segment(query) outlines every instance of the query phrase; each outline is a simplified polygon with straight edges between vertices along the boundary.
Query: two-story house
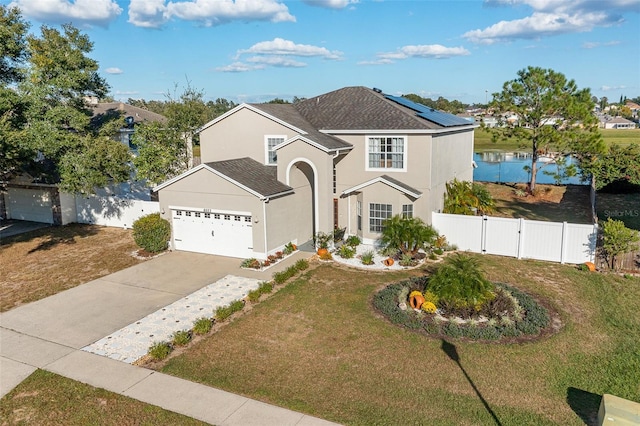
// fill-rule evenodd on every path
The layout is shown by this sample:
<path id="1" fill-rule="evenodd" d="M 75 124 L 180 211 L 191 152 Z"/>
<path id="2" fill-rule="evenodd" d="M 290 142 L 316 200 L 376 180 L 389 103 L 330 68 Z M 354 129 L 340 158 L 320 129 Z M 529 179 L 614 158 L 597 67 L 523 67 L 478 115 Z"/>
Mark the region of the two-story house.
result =
<path id="1" fill-rule="evenodd" d="M 347 87 L 293 104 L 242 104 L 204 125 L 200 131 L 202 164 L 154 188 L 158 193 L 162 215 L 172 223 L 172 247 L 176 249 L 245 258 L 264 258 L 291 241 L 300 244 L 311 239 L 317 231 L 330 232 L 336 228 L 346 228 L 346 235 L 357 235 L 366 242 L 373 242 L 379 237 L 384 220 L 396 214 L 420 217 L 429 224 L 432 211 L 442 210 L 446 182 L 453 180 L 472 180 L 474 124 L 464 119 L 373 89 L 362 87 Z"/>

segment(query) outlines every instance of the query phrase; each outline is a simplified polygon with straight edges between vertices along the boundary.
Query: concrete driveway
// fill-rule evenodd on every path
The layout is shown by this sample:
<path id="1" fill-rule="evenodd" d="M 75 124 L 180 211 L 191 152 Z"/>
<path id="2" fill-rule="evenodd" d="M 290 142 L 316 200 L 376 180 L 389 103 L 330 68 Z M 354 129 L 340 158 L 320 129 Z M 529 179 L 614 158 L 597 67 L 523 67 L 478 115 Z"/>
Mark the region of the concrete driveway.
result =
<path id="1" fill-rule="evenodd" d="M 36 222 L 9 219 L 0 221 L 0 241 L 4 238 L 15 235 L 46 227 L 51 226 L 50 224 Z"/>
<path id="2" fill-rule="evenodd" d="M 186 252 L 171 252 L 132 267 L 43 299 L 0 314 L 0 397 L 5 395 L 38 368 L 44 369 L 78 381 L 124 395 L 214 424 L 225 426 L 237 426 L 250 424 L 271 425 L 323 426 L 333 424 L 324 420 L 250 399 L 80 350 L 84 347 L 230 274 L 268 281 L 274 272 L 285 269 L 299 259 L 308 257 L 308 253 L 298 252 L 264 272 L 239 269 L 241 260 Z"/>

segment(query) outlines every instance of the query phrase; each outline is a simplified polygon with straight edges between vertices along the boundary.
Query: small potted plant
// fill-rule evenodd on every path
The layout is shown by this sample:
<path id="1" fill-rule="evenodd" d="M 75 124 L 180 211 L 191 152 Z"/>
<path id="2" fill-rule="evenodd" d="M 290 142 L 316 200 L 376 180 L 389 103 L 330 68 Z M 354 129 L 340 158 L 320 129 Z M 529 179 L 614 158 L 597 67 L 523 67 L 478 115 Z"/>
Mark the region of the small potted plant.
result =
<path id="1" fill-rule="evenodd" d="M 329 243 L 333 238 L 333 235 L 322 232 L 317 232 L 314 237 L 314 242 L 317 250 L 317 254 L 322 257 L 328 253 Z"/>

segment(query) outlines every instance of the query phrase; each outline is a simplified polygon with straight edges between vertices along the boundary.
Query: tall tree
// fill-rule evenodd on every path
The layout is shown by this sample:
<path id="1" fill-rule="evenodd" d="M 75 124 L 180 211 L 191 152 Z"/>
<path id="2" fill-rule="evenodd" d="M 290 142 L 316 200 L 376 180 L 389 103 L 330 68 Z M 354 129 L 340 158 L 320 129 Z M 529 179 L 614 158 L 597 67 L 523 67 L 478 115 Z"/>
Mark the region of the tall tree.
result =
<path id="1" fill-rule="evenodd" d="M 24 79 L 24 67 L 28 59 L 27 40 L 27 33 L 29 26 L 23 19 L 18 8 L 10 8 L 0 4 L 0 183 L 8 180 L 34 153 L 26 149 L 20 142 L 20 131 L 24 123 L 25 104 L 15 89 L 15 85 Z"/>
<path id="2" fill-rule="evenodd" d="M 531 66 L 518 72 L 518 78 L 504 83 L 502 91 L 494 94 L 491 106 L 501 125 L 490 130 L 504 137 L 514 137 L 527 142 L 532 152 L 531 172 L 529 190 L 533 194 L 536 184 L 537 162 L 542 151 L 553 150 L 576 154 L 581 162 L 590 163 L 604 150 L 602 138 L 597 128 L 597 121 L 592 113 L 593 105 L 589 88 L 579 90 L 574 80 L 568 80 L 563 74 L 552 70 Z M 510 121 L 505 119 L 506 114 L 514 114 L 518 120 Z"/>

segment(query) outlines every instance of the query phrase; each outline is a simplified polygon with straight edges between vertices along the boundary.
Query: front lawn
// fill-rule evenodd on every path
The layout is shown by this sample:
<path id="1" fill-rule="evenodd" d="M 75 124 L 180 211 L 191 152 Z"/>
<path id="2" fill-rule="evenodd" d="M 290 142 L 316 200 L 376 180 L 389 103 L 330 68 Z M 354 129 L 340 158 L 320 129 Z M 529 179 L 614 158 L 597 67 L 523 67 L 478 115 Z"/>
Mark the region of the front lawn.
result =
<path id="1" fill-rule="evenodd" d="M 11 424 L 38 425 L 63 425 L 68 426 L 77 425 L 81 426 L 88 425 L 204 425 L 204 423 L 170 411 L 101 389 L 96 388 L 43 370 L 37 370 L 2 399 L 0 407 L 0 416 L 3 425 Z"/>
<path id="2" fill-rule="evenodd" d="M 445 340 L 427 336 L 398 327 L 385 320 L 372 306 L 373 295 L 387 285 L 421 273 L 421 270 L 390 272 L 359 271 L 334 264 L 323 264 L 315 267 L 214 334 L 194 344 L 181 354 L 170 359 L 161 371 L 344 424 L 421 424 L 460 425 L 581 424 L 594 421 L 602 393 L 640 401 L 640 285 L 640 279 L 577 271 L 575 267 L 542 262 L 519 260 L 488 255 L 480 256 L 489 279 L 518 287 L 559 312 L 558 332 L 538 341 L 518 344 L 486 344 L 454 339 Z"/>
<path id="3" fill-rule="evenodd" d="M 132 257 L 131 253 L 137 250 L 131 231 L 118 228 L 76 224 L 72 224 L 64 226 L 45 228 L 3 239 L 0 243 L 0 311 L 6 311 L 22 304 L 35 301 L 139 263 L 138 259 Z"/>

